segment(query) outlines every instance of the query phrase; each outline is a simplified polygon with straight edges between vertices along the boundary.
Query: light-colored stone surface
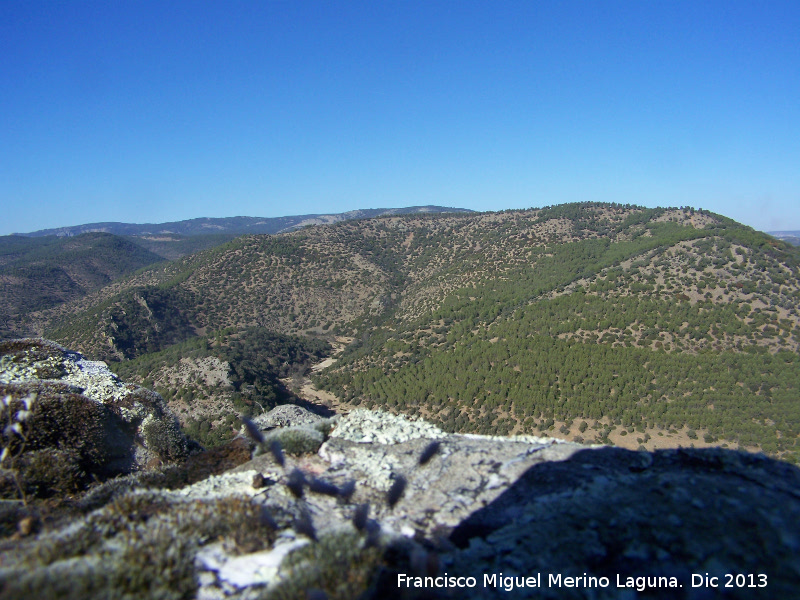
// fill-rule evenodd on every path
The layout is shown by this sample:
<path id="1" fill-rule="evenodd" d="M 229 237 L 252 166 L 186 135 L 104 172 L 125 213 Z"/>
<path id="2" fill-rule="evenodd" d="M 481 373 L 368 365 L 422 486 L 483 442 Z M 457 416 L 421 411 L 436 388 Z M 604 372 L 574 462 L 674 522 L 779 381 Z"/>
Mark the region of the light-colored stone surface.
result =
<path id="1" fill-rule="evenodd" d="M 205 588 L 215 588 L 221 592 L 227 586 L 231 586 L 237 590 L 252 586 L 267 585 L 276 581 L 279 577 L 278 573 L 281 562 L 289 553 L 308 544 L 310 540 L 304 539 L 297 539 L 276 544 L 272 549 L 240 556 L 232 556 L 228 554 L 220 543 L 211 544 L 202 548 L 195 557 L 195 565 L 199 571 L 212 575 L 212 577 L 201 577 Z M 207 591 L 201 597 L 215 597 Z"/>
<path id="2" fill-rule="evenodd" d="M 266 430 L 278 427 L 282 427 L 311 424 L 323 420 L 321 417 L 300 406 L 289 404 L 285 404 L 276 407 L 268 412 L 257 416 L 252 419 L 255 424 L 262 430 Z"/>
<path id="3" fill-rule="evenodd" d="M 435 439 L 445 437 L 445 433 L 435 426 L 425 421 L 419 420 L 413 421 L 401 415 L 394 415 L 384 412 L 355 409 L 339 422 L 330 437 L 362 443 L 394 444 L 420 438 Z"/>
<path id="4" fill-rule="evenodd" d="M 110 370 L 105 362 L 88 360 L 79 354 L 67 350 L 54 342 L 39 340 L 40 344 L 56 355 L 43 358 L 33 358 L 26 360 L 24 356 L 0 356 L 0 383 L 18 384 L 46 380 L 54 380 L 79 388 L 86 397 L 101 403 L 118 400 L 129 394 L 135 386 L 127 386 Z M 57 375 L 53 377 L 42 377 L 42 373 Z"/>
<path id="5" fill-rule="evenodd" d="M 171 493 L 177 496 L 187 499 L 196 500 L 215 498 L 238 495 L 251 496 L 257 495 L 261 491 L 253 486 L 253 477 L 258 473 L 254 470 L 246 470 L 225 474 L 210 477 Z"/>

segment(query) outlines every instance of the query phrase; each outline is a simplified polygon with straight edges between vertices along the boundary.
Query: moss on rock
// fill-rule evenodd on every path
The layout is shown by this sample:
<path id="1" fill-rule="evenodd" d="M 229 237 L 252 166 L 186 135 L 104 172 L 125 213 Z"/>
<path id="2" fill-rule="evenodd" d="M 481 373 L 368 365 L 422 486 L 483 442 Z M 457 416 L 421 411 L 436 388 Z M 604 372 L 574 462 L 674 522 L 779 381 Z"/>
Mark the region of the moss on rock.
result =
<path id="1" fill-rule="evenodd" d="M 41 598 L 152 598 L 168 600 L 193 597 L 197 589 L 194 559 L 197 549 L 211 540 L 222 539 L 233 553 L 252 552 L 272 547 L 276 533 L 262 506 L 249 498 L 229 497 L 206 501 L 177 501 L 172 497 L 160 493 L 132 492 L 117 498 L 60 533 L 54 533 L 20 546 L 15 553 L 13 564 L 0 568 L 0 594 L 4 599 Z"/>

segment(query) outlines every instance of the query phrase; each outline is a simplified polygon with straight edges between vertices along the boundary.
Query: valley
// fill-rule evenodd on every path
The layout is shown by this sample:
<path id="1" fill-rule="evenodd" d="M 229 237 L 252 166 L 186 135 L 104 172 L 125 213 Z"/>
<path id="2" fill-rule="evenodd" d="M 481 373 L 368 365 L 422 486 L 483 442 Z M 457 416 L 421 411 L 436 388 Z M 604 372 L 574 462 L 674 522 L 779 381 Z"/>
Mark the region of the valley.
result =
<path id="1" fill-rule="evenodd" d="M 280 402 L 321 402 L 339 411 L 363 406 L 424 417 L 447 431 L 503 435 L 522 433 L 642 449 L 682 446 L 748 448 L 795 462 L 799 458 L 800 412 L 800 249 L 719 215 L 687 208 L 646 209 L 629 205 L 583 203 L 518 211 L 392 215 L 313 226 L 277 235 L 245 235 L 218 246 L 140 270 L 80 298 L 28 314 L 20 325 L 26 334 L 43 335 L 109 364 L 126 378 L 159 390 L 188 427 L 209 444 L 231 437 L 237 413 L 256 414 Z M 226 369 L 236 377 L 214 379 L 209 373 Z M 278 346 L 291 350 L 278 360 L 271 354 Z M 245 338 L 248 355 L 231 350 Z M 259 356 L 257 367 L 241 368 L 253 356 Z"/>

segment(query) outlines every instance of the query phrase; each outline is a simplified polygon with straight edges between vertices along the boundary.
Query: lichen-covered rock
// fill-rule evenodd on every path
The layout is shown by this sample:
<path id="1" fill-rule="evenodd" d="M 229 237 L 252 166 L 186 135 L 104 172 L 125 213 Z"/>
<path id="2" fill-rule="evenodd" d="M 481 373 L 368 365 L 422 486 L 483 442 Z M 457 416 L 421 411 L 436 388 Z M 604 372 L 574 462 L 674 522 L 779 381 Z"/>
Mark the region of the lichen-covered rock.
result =
<path id="1" fill-rule="evenodd" d="M 131 388 L 122 383 L 108 368 L 104 362 L 86 360 L 80 354 L 70 351 L 51 341 L 39 338 L 28 338 L 0 342 L 0 383 L 17 384 L 41 381 L 57 381 L 80 389 L 83 394 L 96 402 L 105 403 L 121 400 L 130 393 Z"/>
<path id="2" fill-rule="evenodd" d="M 368 443 L 391 444 L 405 442 L 412 439 L 425 438 L 433 439 L 445 437 L 445 433 L 434 425 L 422 420 L 413 421 L 401 415 L 395 415 L 381 411 L 373 411 L 361 409 L 356 409 L 348 414 L 346 418 L 339 422 L 331 436 L 360 443 Z"/>
<path id="3" fill-rule="evenodd" d="M 52 342 L 41 339 L 23 339 L 0 342 L 0 398 L 5 399 L 0 413 L 4 427 L 0 437 L 4 454 L 2 466 L 18 473 L 23 480 L 14 486 L 36 496 L 79 490 L 90 481 L 137 470 L 160 463 L 182 459 L 187 455 L 187 442 L 176 421 L 158 394 L 135 385 L 123 383 L 101 362 L 91 361 Z M 1 485 L 0 493 L 8 497 L 20 492 Z M 47 484 L 48 470 L 52 476 L 52 484 Z"/>
<path id="4" fill-rule="evenodd" d="M 5 547 L 0 564 L 0 595 L 5 599 L 54 598 L 153 598 L 177 600 L 194 596 L 198 586 L 194 563 L 198 548 L 212 540 L 220 540 L 229 554 L 248 554 L 272 547 L 276 533 L 273 521 L 264 519 L 261 505 L 249 499 L 231 496 L 199 502 L 177 499 L 173 495 L 145 491 L 125 494 L 61 530 L 42 533 L 38 539 L 17 542 L 12 553 Z"/>
<path id="5" fill-rule="evenodd" d="M 302 407 L 291 404 L 280 405 L 265 413 L 254 417 L 253 421 L 260 429 L 265 431 L 277 427 L 286 427 L 304 425 L 310 425 L 323 419 L 324 418 Z"/>

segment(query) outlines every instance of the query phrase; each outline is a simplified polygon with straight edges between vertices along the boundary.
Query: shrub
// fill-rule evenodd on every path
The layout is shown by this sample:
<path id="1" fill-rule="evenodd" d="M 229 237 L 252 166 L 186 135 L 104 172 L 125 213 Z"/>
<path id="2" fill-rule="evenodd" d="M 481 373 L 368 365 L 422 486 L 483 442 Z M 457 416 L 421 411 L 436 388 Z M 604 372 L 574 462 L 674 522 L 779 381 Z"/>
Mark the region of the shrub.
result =
<path id="1" fill-rule="evenodd" d="M 16 461 L 25 493 L 40 498 L 73 493 L 79 490 L 85 482 L 86 475 L 80 467 L 80 458 L 75 451 L 60 450 L 50 448 L 25 453 Z"/>
<path id="2" fill-rule="evenodd" d="M 230 427 L 223 424 L 214 427 L 208 419 L 198 420 L 190 417 L 186 421 L 183 429 L 187 437 L 197 441 L 204 447 L 210 449 L 229 443 L 235 436 L 235 431 Z"/>
<path id="3" fill-rule="evenodd" d="M 162 460 L 171 461 L 178 460 L 186 457 L 187 451 L 186 440 L 176 420 L 165 416 L 158 419 L 149 414 L 142 423 L 141 430 L 147 448 L 158 455 Z"/>
<path id="4" fill-rule="evenodd" d="M 331 431 L 335 425 L 337 420 L 336 418 L 327 418 L 315 422 L 310 426 L 314 429 L 320 432 L 324 437 L 324 439 L 327 439 Z"/>
<path id="5" fill-rule="evenodd" d="M 271 442 L 277 440 L 285 452 L 296 455 L 302 454 L 315 453 L 326 439 L 322 432 L 315 428 L 303 425 L 283 428 L 278 429 L 266 435 L 264 444 L 267 448 Z"/>

